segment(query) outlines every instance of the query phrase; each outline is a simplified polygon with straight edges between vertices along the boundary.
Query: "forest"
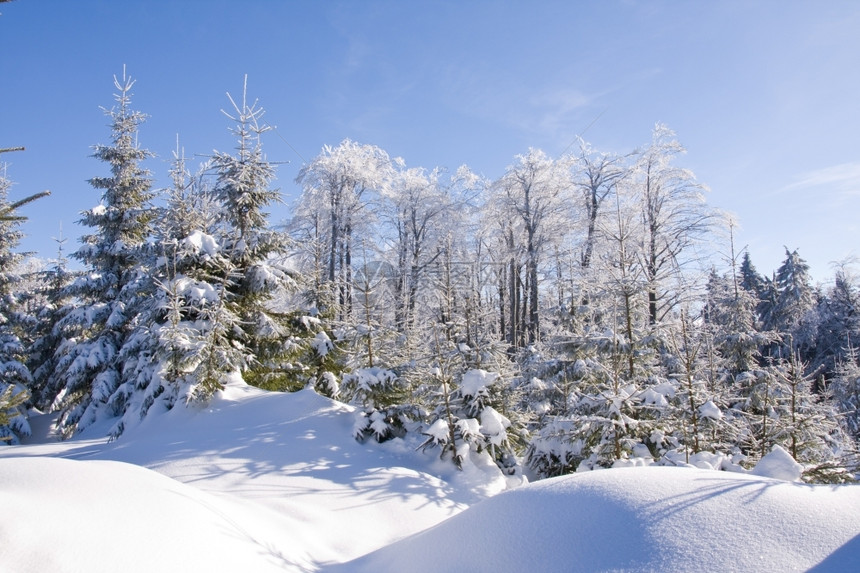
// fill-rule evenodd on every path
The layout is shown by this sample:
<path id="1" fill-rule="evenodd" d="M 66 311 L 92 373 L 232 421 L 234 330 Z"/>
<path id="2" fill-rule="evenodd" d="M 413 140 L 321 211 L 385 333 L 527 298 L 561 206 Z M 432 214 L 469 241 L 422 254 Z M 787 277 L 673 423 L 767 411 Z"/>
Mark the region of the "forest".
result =
<path id="1" fill-rule="evenodd" d="M 116 77 L 115 105 L 108 111 L 111 143 L 93 148 L 103 174 L 90 179 L 96 206 L 80 214 L 87 232 L 69 255 L 61 239 L 54 259 L 39 264 L 17 252 L 26 202 L 8 198 L 14 173 L 0 172 L 0 439 L 13 445 L 30 432 L 28 417 L 32 412 L 56 412 L 58 432 L 68 438 L 108 420 L 112 440 L 149 416 L 209 400 L 237 372 L 249 385 L 286 393 L 306 388 L 356 407 L 355 440 L 381 442 L 413 433 L 421 436 L 422 447 L 458 467 L 468 451 L 487 452 L 505 474 L 542 478 L 598 468 L 643 464 L 751 467 L 777 445 L 803 465 L 806 482 L 852 482 L 860 468 L 860 361 L 854 346 L 860 337 L 860 284 L 846 261 L 825 286 L 815 285 L 798 251 L 786 249 L 784 262 L 774 272 L 758 272 L 745 249 L 733 243 L 734 220 L 706 202 L 707 186 L 678 164 L 685 150 L 670 128 L 658 123 L 646 143 L 634 150 L 601 152 L 582 140 L 559 158 L 528 148 L 497 179 L 486 179 L 464 166 L 454 169 L 413 167 L 376 146 L 348 140 L 324 148 L 295 176 L 302 193 L 285 224 L 270 221 L 266 210 L 282 199 L 262 143 L 268 130 L 262 106 L 244 94 L 227 102 L 236 148 L 211 154 L 195 167 L 177 143 L 167 189 L 156 189 L 145 163 L 152 154 L 139 143 L 138 131 L 146 116 L 132 106 L 132 79 Z"/>

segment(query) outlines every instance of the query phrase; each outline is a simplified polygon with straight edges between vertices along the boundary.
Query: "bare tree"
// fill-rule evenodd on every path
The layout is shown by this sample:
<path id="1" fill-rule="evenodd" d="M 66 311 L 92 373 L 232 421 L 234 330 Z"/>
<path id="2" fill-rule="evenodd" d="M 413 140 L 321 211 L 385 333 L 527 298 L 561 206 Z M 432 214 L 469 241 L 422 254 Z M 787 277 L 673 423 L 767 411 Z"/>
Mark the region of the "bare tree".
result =
<path id="1" fill-rule="evenodd" d="M 666 126 L 658 123 L 654 129 L 651 144 L 640 153 L 634 176 L 634 186 L 640 202 L 642 231 L 640 251 L 641 264 L 647 283 L 649 323 L 656 324 L 670 310 L 676 306 L 682 293 L 668 286 L 670 278 L 677 275 L 681 267 L 696 257 L 692 247 L 707 235 L 717 224 L 716 213 L 706 205 L 703 193 L 705 187 L 696 181 L 695 175 L 691 171 L 674 166 L 671 162 L 686 150 L 675 138 L 675 134 Z"/>
<path id="2" fill-rule="evenodd" d="M 586 222 L 586 233 L 582 250 L 579 261 L 582 268 L 589 268 L 591 264 L 595 245 L 598 239 L 599 230 L 598 219 L 604 201 L 614 193 L 618 184 L 628 173 L 624 163 L 625 157 L 613 154 L 596 152 L 589 144 L 580 139 L 580 151 L 574 166 L 575 172 L 573 181 L 580 194 Z"/>
<path id="3" fill-rule="evenodd" d="M 350 314 L 353 298 L 352 271 L 355 230 L 363 224 L 360 216 L 368 192 L 380 189 L 391 170 L 391 162 L 386 152 L 376 146 L 359 144 L 347 139 L 336 147 L 325 146 L 320 154 L 301 170 L 296 180 L 304 189 L 300 203 L 304 212 L 314 214 L 314 224 L 317 233 L 325 237 L 328 247 L 325 282 L 335 290 L 342 317 Z"/>
<path id="4" fill-rule="evenodd" d="M 522 319 L 525 342 L 532 343 L 540 338 L 539 296 L 540 286 L 539 267 L 546 247 L 561 234 L 560 216 L 564 213 L 569 186 L 565 165 L 548 157 L 540 150 L 530 149 L 527 154 L 518 156 L 502 177 L 493 184 L 491 202 L 495 205 L 510 260 L 508 274 L 508 295 L 510 303 L 509 342 L 517 347 L 521 342 L 519 335 L 518 297 L 523 294 Z M 520 255 L 525 273 L 521 276 Z"/>

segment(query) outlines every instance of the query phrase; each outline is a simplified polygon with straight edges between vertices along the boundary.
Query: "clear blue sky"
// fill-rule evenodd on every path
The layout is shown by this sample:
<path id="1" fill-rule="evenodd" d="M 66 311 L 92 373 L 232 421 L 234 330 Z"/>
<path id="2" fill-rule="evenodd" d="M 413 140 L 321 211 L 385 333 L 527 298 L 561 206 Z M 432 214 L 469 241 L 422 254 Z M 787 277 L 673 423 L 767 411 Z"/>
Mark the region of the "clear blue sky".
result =
<path id="1" fill-rule="evenodd" d="M 489 178 L 499 177 L 515 155 L 535 146 L 556 157 L 589 125 L 585 138 L 602 150 L 625 152 L 648 141 L 655 121 L 671 126 L 689 151 L 682 161 L 710 188 L 709 203 L 737 215 L 741 227 L 736 244 L 747 245 L 760 272 L 770 272 L 783 260 L 783 245 L 798 249 L 820 281 L 831 277 L 830 262 L 860 253 L 860 1 L 597 1 L 585 2 L 421 1 L 17 0 L 0 6 L 0 147 L 24 145 L 28 151 L 0 156 L 9 166 L 13 199 L 48 188 L 54 195 L 26 208 L 25 248 L 53 257 L 61 223 L 68 253 L 77 248 L 79 212 L 98 204 L 99 195 L 86 180 L 107 174 L 106 165 L 90 157 L 93 144 L 109 142 L 108 119 L 99 108 L 113 105 L 112 77 L 125 65 L 136 81 L 133 106 L 151 116 L 140 131 L 140 143 L 158 155 L 149 164 L 159 186 L 167 185 L 168 162 L 178 133 L 187 155 L 232 149 L 225 93 L 241 94 L 243 75 L 248 74 L 249 95 L 259 100 L 277 131 L 264 142 L 270 160 L 291 162 L 279 167 L 278 184 L 289 203 L 299 191 L 293 181 L 303 161 L 345 138 L 374 144 L 414 166 L 455 168 L 463 163 Z M 272 210 L 273 223 L 287 217 L 287 206 Z"/>

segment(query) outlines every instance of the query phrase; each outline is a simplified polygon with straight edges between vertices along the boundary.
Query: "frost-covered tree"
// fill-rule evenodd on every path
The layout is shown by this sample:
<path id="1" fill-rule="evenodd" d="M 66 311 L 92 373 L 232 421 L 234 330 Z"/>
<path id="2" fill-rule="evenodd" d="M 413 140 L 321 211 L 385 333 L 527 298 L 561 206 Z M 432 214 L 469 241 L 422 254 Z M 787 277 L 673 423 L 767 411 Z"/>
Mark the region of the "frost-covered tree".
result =
<path id="1" fill-rule="evenodd" d="M 800 256 L 796 250 L 790 251 L 786 247 L 785 252 L 785 259 L 777 270 L 766 292 L 770 291 L 765 300 L 762 315 L 762 321 L 765 329 L 774 331 L 782 335 L 792 336 L 797 343 L 802 337 L 798 336 L 802 322 L 812 308 L 815 300 L 811 277 L 809 275 L 809 266 Z"/>
<path id="2" fill-rule="evenodd" d="M 10 202 L 8 196 L 12 182 L 7 178 L 5 165 L 0 165 L 0 443 L 17 443 L 20 437 L 31 434 L 26 414 L 27 401 L 30 395 L 26 388 L 32 383 L 32 376 L 25 363 L 26 357 L 21 338 L 24 321 L 20 313 L 17 283 L 21 280 L 16 267 L 24 256 L 14 251 L 23 236 L 20 225 L 24 218 L 17 213 L 18 208 L 44 195 L 37 194 L 16 202 Z"/>
<path id="3" fill-rule="evenodd" d="M 220 234 L 217 238 L 217 247 L 226 267 L 220 270 L 221 280 L 215 287 L 216 303 L 205 308 L 209 340 L 203 350 L 204 358 L 201 366 L 207 373 L 198 379 L 197 394 L 204 398 L 222 386 L 217 373 L 232 369 L 242 371 L 250 369 L 251 376 L 262 371 L 270 371 L 289 345 L 284 310 L 274 307 L 275 297 L 284 295 L 295 284 L 286 269 L 277 259 L 287 251 L 287 236 L 269 228 L 267 208 L 281 199 L 279 191 L 270 187 L 275 171 L 263 152 L 262 135 L 272 129 L 261 121 L 265 111 L 258 104 L 247 100 L 247 77 L 241 102 L 237 102 L 228 94 L 233 110 L 224 114 L 236 124 L 233 130 L 237 143 L 234 153 L 215 152 L 210 162 L 216 179 L 213 188 L 213 196 L 220 206 L 219 216 Z"/>
<path id="4" fill-rule="evenodd" d="M 68 295 L 77 298 L 78 304 L 60 323 L 75 334 L 76 343 L 67 347 L 57 366 L 58 375 L 65 381 L 59 393 L 63 410 L 60 422 L 66 435 L 85 428 L 103 415 L 110 417 L 121 415 L 127 406 L 125 393 L 114 395 L 122 383 L 122 366 L 117 356 L 133 329 L 147 280 L 147 270 L 141 266 L 142 250 L 149 235 L 154 214 L 150 204 L 153 195 L 149 173 L 141 163 L 152 154 L 138 144 L 138 129 L 146 116 L 131 108 L 131 90 L 135 82 L 124 74 L 122 78 L 114 78 L 116 106 L 104 112 L 111 118 L 111 144 L 95 146 L 95 157 L 108 165 L 111 175 L 92 178 L 89 183 L 101 193 L 100 204 L 84 212 L 80 224 L 93 230 L 81 238 L 81 246 L 73 255 L 85 268 L 85 272 L 69 287 Z"/>
<path id="5" fill-rule="evenodd" d="M 400 331 L 409 331 L 415 326 L 419 295 L 430 291 L 432 286 L 431 272 L 439 268 L 439 262 L 444 256 L 447 238 L 453 222 L 462 220 L 462 212 L 467 205 L 464 190 L 475 185 L 477 179 L 464 165 L 447 181 L 441 168 L 428 172 L 422 168 L 407 168 L 404 163 L 395 160 L 395 169 L 382 188 L 382 209 L 383 235 L 392 244 L 393 287 L 395 310 L 395 326 Z"/>
<path id="6" fill-rule="evenodd" d="M 327 306 L 336 305 L 339 320 L 352 314 L 353 293 L 353 259 L 357 257 L 357 235 L 364 229 L 372 214 L 366 207 L 368 195 L 380 189 L 392 171 L 389 155 L 376 146 L 360 144 L 347 139 L 335 147 L 325 146 L 320 154 L 300 170 L 296 181 L 304 188 L 298 207 L 298 214 L 303 219 L 305 228 L 311 230 L 313 265 L 323 272 L 320 278 L 323 295 L 317 302 Z"/>
<path id="7" fill-rule="evenodd" d="M 633 186 L 639 200 L 642 228 L 640 251 L 641 263 L 647 288 L 649 322 L 653 325 L 663 319 L 687 293 L 685 288 L 678 288 L 672 279 L 677 276 L 678 269 L 697 257 L 694 248 L 714 226 L 716 221 L 713 213 L 706 205 L 703 194 L 704 186 L 699 183 L 691 171 L 676 166 L 672 162 L 686 150 L 675 138 L 674 132 L 659 122 L 654 129 L 651 143 L 641 152 L 632 176 Z"/>
<path id="8" fill-rule="evenodd" d="M 539 271 L 549 245 L 560 236 L 566 223 L 565 218 L 569 205 L 567 194 L 570 190 L 566 165 L 550 158 L 540 150 L 530 149 L 526 154 L 518 156 L 502 177 L 493 183 L 490 189 L 490 202 L 497 214 L 507 255 L 510 259 L 508 272 L 509 324 L 508 342 L 515 346 L 532 343 L 540 339 L 540 307 L 541 275 Z"/>
<path id="9" fill-rule="evenodd" d="M 68 269 L 68 261 L 64 252 L 65 238 L 59 238 L 57 257 L 47 268 L 36 273 L 41 287 L 35 290 L 36 294 L 30 304 L 34 306 L 31 315 L 33 337 L 28 352 L 28 363 L 33 375 L 31 386 L 31 404 L 40 410 L 47 411 L 52 408 L 58 392 L 62 387 L 62 379 L 58 377 L 57 364 L 69 342 L 60 323 L 62 319 L 72 308 L 72 301 L 67 294 L 69 286 L 74 278 L 74 273 Z"/>
<path id="10" fill-rule="evenodd" d="M 600 238 L 600 218 L 604 211 L 604 204 L 614 194 L 619 183 L 628 173 L 623 157 L 614 154 L 597 152 L 588 144 L 580 139 L 580 152 L 574 166 L 574 184 L 579 191 L 586 219 L 586 228 L 579 260 L 581 268 L 587 268 L 591 266 L 596 246 Z"/>

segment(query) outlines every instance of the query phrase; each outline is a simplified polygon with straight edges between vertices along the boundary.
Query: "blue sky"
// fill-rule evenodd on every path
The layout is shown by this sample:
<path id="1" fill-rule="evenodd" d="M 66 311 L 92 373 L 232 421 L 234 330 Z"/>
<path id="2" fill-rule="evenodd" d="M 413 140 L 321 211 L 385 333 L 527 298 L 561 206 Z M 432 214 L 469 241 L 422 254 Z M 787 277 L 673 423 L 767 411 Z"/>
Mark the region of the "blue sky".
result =
<path id="1" fill-rule="evenodd" d="M 0 6 L 0 147 L 24 145 L 28 151 L 0 155 L 14 183 L 12 198 L 49 188 L 54 195 L 28 207 L 23 248 L 53 257 L 61 224 L 67 253 L 77 249 L 79 211 L 97 205 L 100 196 L 86 181 L 108 173 L 105 165 L 90 157 L 93 144 L 109 142 L 108 119 L 99 108 L 113 105 L 112 77 L 125 67 L 136 80 L 132 105 L 151 116 L 141 129 L 139 142 L 158 156 L 148 163 L 159 186 L 168 185 L 167 168 L 178 133 L 187 155 L 232 149 L 229 121 L 220 112 L 229 105 L 225 92 L 239 96 L 246 73 L 249 93 L 267 110 L 266 120 L 278 129 L 264 141 L 269 159 L 280 162 L 277 183 L 289 204 L 299 191 L 293 181 L 303 161 L 345 138 L 377 145 L 413 166 L 454 168 L 465 163 L 488 178 L 498 178 L 514 157 L 533 146 L 557 157 L 581 134 L 598 149 L 623 153 L 647 142 L 655 121 L 669 125 L 689 151 L 681 162 L 710 187 L 709 204 L 735 214 L 740 225 L 735 244 L 747 245 L 758 270 L 769 273 L 783 260 L 784 246 L 799 250 L 821 282 L 832 276 L 831 262 L 858 254 L 860 196 L 860 3 L 852 1 L 687 1 L 499 2 L 187 0 L 17 0 Z M 287 206 L 272 209 L 273 223 L 288 217 Z"/>

